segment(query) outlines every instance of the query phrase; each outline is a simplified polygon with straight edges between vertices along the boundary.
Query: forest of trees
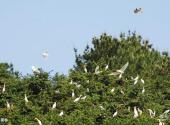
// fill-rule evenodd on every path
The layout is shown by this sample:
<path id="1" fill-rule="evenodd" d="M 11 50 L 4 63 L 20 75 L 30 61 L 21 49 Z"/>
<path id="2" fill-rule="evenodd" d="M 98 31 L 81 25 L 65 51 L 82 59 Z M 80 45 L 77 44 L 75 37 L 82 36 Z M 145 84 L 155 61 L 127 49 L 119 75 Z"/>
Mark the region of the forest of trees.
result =
<path id="1" fill-rule="evenodd" d="M 161 125 L 165 124 L 166 125 L 170 124 L 170 114 L 168 114 L 170 110 L 170 58 L 167 52 L 160 52 L 154 49 L 148 40 L 144 40 L 141 36 L 134 33 L 130 33 L 127 35 L 121 33 L 119 38 L 114 38 L 104 33 L 99 37 L 92 38 L 92 48 L 88 44 L 83 53 L 79 54 L 75 48 L 75 63 L 73 68 L 69 70 L 68 75 L 61 74 L 57 73 L 53 76 L 39 68 L 40 73 L 33 72 L 35 73 L 24 76 L 19 72 L 14 70 L 12 64 L 0 63 L 0 125 L 79 125 Z"/>

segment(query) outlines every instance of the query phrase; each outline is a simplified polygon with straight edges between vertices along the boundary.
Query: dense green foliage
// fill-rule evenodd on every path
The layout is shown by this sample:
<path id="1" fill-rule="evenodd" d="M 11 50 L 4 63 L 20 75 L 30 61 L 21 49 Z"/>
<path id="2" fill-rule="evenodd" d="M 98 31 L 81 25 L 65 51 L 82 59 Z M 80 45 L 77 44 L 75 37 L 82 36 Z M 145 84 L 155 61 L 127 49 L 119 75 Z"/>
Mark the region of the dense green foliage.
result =
<path id="1" fill-rule="evenodd" d="M 158 121 L 159 117 L 165 110 L 170 109 L 170 58 L 167 52 L 161 53 L 154 49 L 152 47 L 147 40 L 143 40 L 142 37 L 133 33 L 126 36 L 122 33 L 119 39 L 104 34 L 99 37 L 101 38 L 93 38 L 92 42 L 93 46 L 91 47 L 87 46 L 83 54 L 78 54 L 75 48 L 76 63 L 73 69 L 70 70 L 68 76 L 56 74 L 53 78 L 47 73 L 43 71 L 39 74 L 35 74 L 23 76 L 13 70 L 13 66 L 5 63 L 0 63 L 0 118 L 7 118 L 8 122 L 0 124 L 13 125 L 39 125 L 35 118 L 41 120 L 43 125 L 120 125 L 154 125 L 159 123 Z M 110 75 L 109 74 L 121 68 L 128 61 L 129 65 L 123 74 L 122 78 Z M 133 109 L 135 105 L 143 111 L 142 115 L 137 118 L 134 118 L 134 113 Z M 156 110 L 156 115 L 152 118 L 150 117 L 148 109 Z M 77 102 L 73 100 L 81 95 L 87 97 L 85 100 L 81 99 Z M 138 84 L 134 85 L 134 81 L 131 77 L 135 78 L 138 74 L 139 78 Z M 24 102 L 24 94 L 28 96 L 29 103 Z M 164 121 L 165 124 L 170 124 L 170 120 L 168 116 Z M 94 73 L 97 66 L 99 66 L 100 73 L 96 74 Z M 53 102 L 56 102 L 56 108 L 52 109 Z M 64 115 L 59 117 L 59 113 L 63 110 Z M 117 116 L 113 118 L 113 114 L 117 111 L 118 112 Z M 4 84 L 7 91 L 3 92 L 2 91 Z M 72 97 L 72 89 L 75 93 L 75 98 Z M 7 107 L 7 101 L 11 106 L 10 110 Z M 106 71 L 105 69 L 106 65 L 110 66 Z M 115 92 L 110 92 L 114 86 Z M 144 84 L 140 81 L 142 78 L 145 82 Z M 84 70 L 85 66 L 87 69 L 87 74 Z M 143 88 L 145 88 L 145 92 L 141 93 Z M 105 109 L 100 109 L 101 105 Z M 78 85 L 82 85 L 78 88 L 76 86 Z M 72 80 L 74 84 L 70 84 Z"/>

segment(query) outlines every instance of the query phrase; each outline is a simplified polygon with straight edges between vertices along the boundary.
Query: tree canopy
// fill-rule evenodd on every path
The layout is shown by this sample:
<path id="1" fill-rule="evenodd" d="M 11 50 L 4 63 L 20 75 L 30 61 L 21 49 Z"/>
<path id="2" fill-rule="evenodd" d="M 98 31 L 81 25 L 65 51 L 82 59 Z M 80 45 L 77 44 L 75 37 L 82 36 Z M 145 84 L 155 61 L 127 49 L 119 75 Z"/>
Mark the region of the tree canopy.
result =
<path id="1" fill-rule="evenodd" d="M 83 53 L 79 54 L 75 48 L 75 64 L 73 68 L 69 70 L 68 75 L 56 73 L 53 77 L 48 73 L 42 70 L 39 74 L 34 73 L 24 76 L 14 70 L 12 64 L 2 63 L 0 65 L 0 124 L 9 125 L 38 125 L 37 118 L 41 121 L 43 125 L 154 125 L 159 123 L 159 121 L 166 124 L 170 124 L 169 114 L 164 112 L 170 110 L 170 58 L 167 52 L 160 52 L 152 47 L 148 40 L 144 40 L 141 36 L 134 33 L 129 33 L 126 37 L 125 33 L 121 33 L 119 38 L 114 38 L 104 33 L 98 38 L 96 37 L 92 39 L 92 46 L 87 45 Z M 123 72 L 121 68 L 127 63 L 127 67 Z M 138 116 L 134 117 L 135 109 L 137 110 Z M 27 98 L 28 102 L 24 99 Z"/>

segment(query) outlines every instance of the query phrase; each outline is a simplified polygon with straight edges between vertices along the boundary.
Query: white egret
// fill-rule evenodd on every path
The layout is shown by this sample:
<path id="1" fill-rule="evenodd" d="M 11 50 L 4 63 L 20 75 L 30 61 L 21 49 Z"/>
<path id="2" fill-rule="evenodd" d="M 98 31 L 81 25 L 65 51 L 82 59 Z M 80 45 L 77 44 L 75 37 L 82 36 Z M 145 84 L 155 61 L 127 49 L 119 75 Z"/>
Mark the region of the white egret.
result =
<path id="1" fill-rule="evenodd" d="M 143 95 L 145 91 L 145 88 L 143 86 L 142 93 Z"/>
<path id="2" fill-rule="evenodd" d="M 42 125 L 42 122 L 37 118 L 34 119 L 38 122 L 39 125 Z"/>
<path id="3" fill-rule="evenodd" d="M 43 58 L 46 59 L 47 59 L 49 55 L 48 52 L 49 51 L 46 51 L 42 53 Z"/>
<path id="4" fill-rule="evenodd" d="M 103 106 L 102 105 L 98 106 L 102 109 L 100 110 L 105 110 Z"/>
<path id="5" fill-rule="evenodd" d="M 63 109 L 59 114 L 59 116 L 63 116 L 64 114 Z"/>
<path id="6" fill-rule="evenodd" d="M 113 115 L 113 117 L 116 117 L 118 113 L 118 111 L 116 110 Z"/>
<path id="7" fill-rule="evenodd" d="M 78 102 L 82 96 L 81 94 L 79 97 L 74 100 L 74 102 Z"/>
<path id="8" fill-rule="evenodd" d="M 145 81 L 142 79 L 141 80 L 141 81 L 144 85 Z"/>
<path id="9" fill-rule="evenodd" d="M 4 93 L 6 89 L 5 88 L 5 82 L 2 90 L 2 93 Z"/>
<path id="10" fill-rule="evenodd" d="M 58 90 L 56 90 L 55 93 L 58 94 L 61 92 Z"/>
<path id="11" fill-rule="evenodd" d="M 134 118 L 137 118 L 139 116 L 136 106 L 134 106 Z"/>
<path id="12" fill-rule="evenodd" d="M 149 112 L 150 117 L 153 118 L 154 117 L 156 112 L 150 109 L 147 109 Z"/>
<path id="13" fill-rule="evenodd" d="M 75 96 L 74 90 L 72 90 L 72 98 L 76 97 Z"/>
<path id="14" fill-rule="evenodd" d="M 83 96 L 85 97 L 81 97 L 82 100 L 85 100 L 87 96 Z"/>
<path id="15" fill-rule="evenodd" d="M 120 93 L 121 91 L 121 94 L 125 95 L 124 91 L 121 89 Z"/>
<path id="16" fill-rule="evenodd" d="M 164 125 L 164 123 L 160 120 L 162 119 L 158 119 L 159 123 L 159 125 Z"/>
<path id="17" fill-rule="evenodd" d="M 109 67 L 109 65 L 106 65 L 105 70 L 106 71 Z"/>
<path id="18" fill-rule="evenodd" d="M 134 85 L 136 85 L 138 81 L 139 77 L 137 74 L 137 77 L 133 79 L 134 81 Z"/>
<path id="19" fill-rule="evenodd" d="M 113 87 L 110 92 L 113 93 L 115 91 L 115 87 Z"/>
<path id="20" fill-rule="evenodd" d="M 120 77 L 121 79 L 122 75 L 127 68 L 129 64 L 129 62 L 127 62 L 121 69 L 117 70 L 115 70 L 117 71 L 110 74 L 108 75 L 119 75 L 119 79 Z"/>
<path id="21" fill-rule="evenodd" d="M 84 72 L 87 73 L 87 69 L 85 65 L 84 66 Z"/>
<path id="22" fill-rule="evenodd" d="M 102 72 L 103 71 L 99 71 L 99 67 L 98 65 L 95 69 L 95 73 L 96 75 Z"/>
<path id="23" fill-rule="evenodd" d="M 32 66 L 32 69 L 33 73 L 40 74 L 40 70 L 34 66 Z"/>
<path id="24" fill-rule="evenodd" d="M 25 93 L 24 96 L 25 103 L 28 103 L 29 102 L 27 97 Z"/>
<path id="25" fill-rule="evenodd" d="M 56 102 L 54 102 L 52 106 L 52 109 L 55 109 L 56 107 Z"/>
<path id="26" fill-rule="evenodd" d="M 8 101 L 6 101 L 7 109 L 10 110 L 11 108 L 11 107 Z"/>
<path id="27" fill-rule="evenodd" d="M 89 92 L 89 88 L 87 88 L 86 91 Z"/>
<path id="28" fill-rule="evenodd" d="M 71 86 L 73 84 L 73 80 L 71 80 L 70 83 Z"/>
<path id="29" fill-rule="evenodd" d="M 141 111 L 138 107 L 137 110 L 139 113 L 139 115 L 142 115 L 143 111 L 142 113 L 142 109 Z"/>

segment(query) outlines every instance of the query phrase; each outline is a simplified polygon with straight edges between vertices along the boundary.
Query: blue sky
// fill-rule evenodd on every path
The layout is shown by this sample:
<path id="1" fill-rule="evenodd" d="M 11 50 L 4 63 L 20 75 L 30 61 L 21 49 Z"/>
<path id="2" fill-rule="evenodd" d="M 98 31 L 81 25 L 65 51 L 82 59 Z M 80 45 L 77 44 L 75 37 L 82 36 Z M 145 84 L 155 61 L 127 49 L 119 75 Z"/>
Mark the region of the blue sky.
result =
<path id="1" fill-rule="evenodd" d="M 1 0 L 0 3 L 0 62 L 12 62 L 16 70 L 18 70 L 24 74 L 31 73 L 31 66 L 34 65 L 38 67 L 42 67 L 44 70 L 49 71 L 52 69 L 56 72 L 67 74 L 68 70 L 73 66 L 75 58 L 73 48 L 77 47 L 79 52 L 82 52 L 86 45 L 91 43 L 91 39 L 95 36 L 98 36 L 105 32 L 113 36 L 119 36 L 119 32 L 128 32 L 128 30 L 134 31 L 135 30 L 145 38 L 151 41 L 156 49 L 170 51 L 170 45 L 169 39 L 170 31 L 170 1 L 168 0 L 160 1 L 162 0 L 86 0 L 82 1 L 78 0 L 40 0 Z M 45 50 L 49 50 L 49 56 L 48 60 L 43 60 L 41 53 Z M 133 10 L 137 7 L 143 8 L 143 13 L 139 15 L 134 15 Z"/>

